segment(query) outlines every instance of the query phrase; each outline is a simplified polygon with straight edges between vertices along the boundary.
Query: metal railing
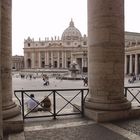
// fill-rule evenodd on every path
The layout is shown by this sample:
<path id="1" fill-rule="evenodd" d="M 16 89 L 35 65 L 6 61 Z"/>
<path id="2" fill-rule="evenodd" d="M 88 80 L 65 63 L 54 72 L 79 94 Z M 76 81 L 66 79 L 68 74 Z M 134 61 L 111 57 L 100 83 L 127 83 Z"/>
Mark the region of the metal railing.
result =
<path id="1" fill-rule="evenodd" d="M 49 117 L 53 117 L 55 120 L 57 116 L 62 116 L 73 115 L 82 114 L 80 115 L 84 116 L 84 103 L 89 91 L 89 89 L 87 88 L 81 88 L 79 89 L 57 89 L 39 90 L 15 90 L 14 93 L 15 96 L 18 100 L 21 107 L 21 108 L 23 119 L 34 118 Z M 129 101 L 138 106 L 140 106 L 140 86 L 136 86 L 134 87 L 124 87 L 124 95 Z M 42 107 L 41 104 L 43 100 L 43 96 L 46 96 L 50 98 L 52 104 L 51 109 L 52 110 L 46 111 L 42 111 L 34 112 L 34 109 L 38 107 L 38 106 Z M 30 99 L 31 99 L 37 103 L 37 106 L 32 109 L 33 110 L 27 111 L 26 102 Z M 30 93 L 31 95 L 33 93 L 37 98 L 34 99 L 30 97 Z"/>
<path id="2" fill-rule="evenodd" d="M 130 86 L 128 87 L 124 87 L 124 94 L 127 99 L 132 103 L 135 105 L 139 106 L 140 104 L 140 86 Z"/>
<path id="3" fill-rule="evenodd" d="M 53 117 L 55 120 L 57 116 L 75 115 L 80 114 L 83 116 L 84 116 L 84 103 L 85 99 L 88 94 L 89 91 L 88 88 L 83 88 L 79 89 L 57 89 L 39 90 L 15 90 L 14 93 L 15 96 L 18 100 L 21 107 L 21 108 L 23 119 L 34 118 L 49 117 Z M 39 111 L 35 112 L 34 110 L 37 108 L 42 108 L 42 106 L 41 104 L 44 99 L 43 100 L 43 96 L 48 97 L 50 98 L 52 106 L 51 105 L 51 110 L 45 111 Z M 34 109 L 28 110 L 26 104 L 29 99 L 32 100 L 38 104 L 33 108 Z M 31 98 L 30 95 L 33 94 L 35 95 L 35 98 Z"/>

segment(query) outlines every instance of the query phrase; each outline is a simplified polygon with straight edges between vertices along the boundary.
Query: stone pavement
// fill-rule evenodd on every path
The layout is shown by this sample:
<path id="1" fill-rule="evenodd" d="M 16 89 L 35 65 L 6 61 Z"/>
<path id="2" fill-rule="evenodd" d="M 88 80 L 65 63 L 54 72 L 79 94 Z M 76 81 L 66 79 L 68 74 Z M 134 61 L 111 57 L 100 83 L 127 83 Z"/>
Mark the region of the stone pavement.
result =
<path id="1" fill-rule="evenodd" d="M 140 117 L 139 119 L 127 120 L 119 121 L 108 123 L 97 123 L 91 120 L 84 118 L 73 116 L 69 116 L 71 117 L 60 117 L 56 120 L 50 119 L 40 118 L 42 119 L 34 119 L 26 120 L 25 123 L 24 132 L 21 133 L 8 136 L 5 140 L 140 140 Z M 52 79 L 51 78 L 51 83 L 50 87 L 44 87 L 41 79 L 37 79 L 33 81 L 17 79 L 15 78 L 13 82 L 13 91 L 16 87 L 16 89 L 32 89 L 36 88 L 38 89 L 59 87 L 60 88 L 65 88 L 69 87 L 69 85 L 74 88 L 78 88 L 83 87 L 83 82 L 81 81 L 59 81 Z M 140 82 L 137 81 L 137 82 L 132 85 L 140 85 Z M 130 85 L 127 83 L 127 79 L 125 79 L 125 86 Z"/>
<path id="2" fill-rule="evenodd" d="M 140 140 L 140 136 L 134 133 L 127 130 L 121 126 L 119 126 L 119 122 L 114 123 L 97 123 L 91 120 L 84 118 L 71 116 L 69 117 L 61 117 L 55 120 L 51 119 L 38 119 L 26 120 L 25 122 L 24 133 L 10 135 L 8 139 L 5 140 Z M 121 124 L 122 126 L 123 124 L 124 120 Z"/>

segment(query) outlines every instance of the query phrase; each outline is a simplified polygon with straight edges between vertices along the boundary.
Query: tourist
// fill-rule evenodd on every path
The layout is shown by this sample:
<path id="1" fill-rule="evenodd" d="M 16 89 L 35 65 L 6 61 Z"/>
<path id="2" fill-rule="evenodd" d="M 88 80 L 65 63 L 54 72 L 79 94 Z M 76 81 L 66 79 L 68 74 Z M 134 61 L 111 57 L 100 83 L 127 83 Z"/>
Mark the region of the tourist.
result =
<path id="1" fill-rule="evenodd" d="M 83 78 L 84 86 L 88 86 L 88 77 L 84 77 L 86 78 Z"/>
<path id="2" fill-rule="evenodd" d="M 30 97 L 30 99 L 26 102 L 27 106 L 27 110 L 33 112 L 39 111 L 38 110 L 38 105 L 39 103 L 36 99 L 35 101 L 34 94 L 31 94 Z"/>
<path id="3" fill-rule="evenodd" d="M 49 81 L 49 77 L 47 76 L 46 75 L 44 81 L 45 81 L 44 85 L 46 86 L 50 84 Z"/>
<path id="4" fill-rule="evenodd" d="M 41 110 L 46 111 L 51 111 L 51 101 L 48 96 L 45 96 L 42 102 L 41 101 L 41 106 L 44 108 Z"/>

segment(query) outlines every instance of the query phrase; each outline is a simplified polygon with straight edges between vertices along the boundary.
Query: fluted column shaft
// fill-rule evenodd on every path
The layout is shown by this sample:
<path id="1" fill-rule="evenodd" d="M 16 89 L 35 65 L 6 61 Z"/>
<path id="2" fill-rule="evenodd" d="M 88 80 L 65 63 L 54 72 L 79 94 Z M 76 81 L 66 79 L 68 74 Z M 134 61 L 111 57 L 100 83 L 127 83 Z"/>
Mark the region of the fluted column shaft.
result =
<path id="1" fill-rule="evenodd" d="M 129 65 L 130 63 L 129 67 L 129 71 L 131 75 L 132 73 L 132 54 L 130 54 L 130 62 Z"/>
<path id="2" fill-rule="evenodd" d="M 46 55 L 47 53 L 46 64 L 49 65 L 49 52 L 47 50 Z"/>
<path id="3" fill-rule="evenodd" d="M 127 73 L 127 55 L 125 55 L 125 67 L 124 65 L 125 72 L 125 76 Z"/>
<path id="4" fill-rule="evenodd" d="M 0 139 L 3 139 L 3 126 L 2 115 L 3 117 L 2 112 L 2 97 L 1 84 L 1 71 L 0 72 Z M 1 31 L 1 25 L 0 28 L 0 49 L 1 47 L 1 34 L 2 36 Z M 1 9 L 0 11 L 0 24 L 1 22 Z M 0 50 L 0 57 L 1 55 L 1 48 Z M 1 56 L 0 58 L 0 64 L 1 64 Z M 0 1 L 0 8 L 1 6 L 1 0 Z M 0 65 L 0 69 L 1 69 L 1 65 Z"/>
<path id="5" fill-rule="evenodd" d="M 12 94 L 13 96 L 12 89 L 12 77 L 11 73 L 12 55 L 12 51 L 11 38 L 12 40 L 11 33 L 11 16 L 12 0 L 2 0 L 2 12 L 1 29 L 1 65 L 2 83 L 1 81 L 2 89 L 2 103 L 3 115 L 3 119 L 10 118 L 19 114 L 20 112 L 19 108 L 18 107 L 12 100 Z"/>
<path id="6" fill-rule="evenodd" d="M 139 74 L 138 73 L 138 54 L 135 54 L 135 75 Z"/>
<path id="7" fill-rule="evenodd" d="M 32 61 L 31 66 L 32 64 L 31 68 L 35 68 L 35 61 L 34 56 L 35 58 L 35 53 L 33 53 L 35 52 L 31 53 L 31 63 Z"/>
<path id="8" fill-rule="evenodd" d="M 38 52 L 38 68 L 41 68 L 41 59 L 40 52 Z"/>
<path id="9" fill-rule="evenodd" d="M 123 92 L 124 90 L 124 34 L 124 1 L 122 0 L 88 0 L 88 34 L 89 60 L 88 58 L 89 70 L 88 74 L 89 80 L 89 95 L 85 105 L 88 108 L 92 108 L 98 110 L 123 110 L 127 109 L 131 107 L 131 105 L 126 99 Z"/>
<path id="10" fill-rule="evenodd" d="M 58 50 L 57 59 L 57 68 L 60 68 L 60 52 Z"/>

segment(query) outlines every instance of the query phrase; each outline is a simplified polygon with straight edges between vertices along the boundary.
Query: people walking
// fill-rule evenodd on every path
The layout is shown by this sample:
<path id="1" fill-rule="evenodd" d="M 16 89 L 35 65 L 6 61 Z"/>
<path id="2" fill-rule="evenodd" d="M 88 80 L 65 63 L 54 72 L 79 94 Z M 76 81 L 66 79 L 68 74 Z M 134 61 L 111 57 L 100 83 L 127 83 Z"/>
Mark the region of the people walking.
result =
<path id="1" fill-rule="evenodd" d="M 84 77 L 86 78 L 83 78 L 84 86 L 88 86 L 88 77 Z"/>

